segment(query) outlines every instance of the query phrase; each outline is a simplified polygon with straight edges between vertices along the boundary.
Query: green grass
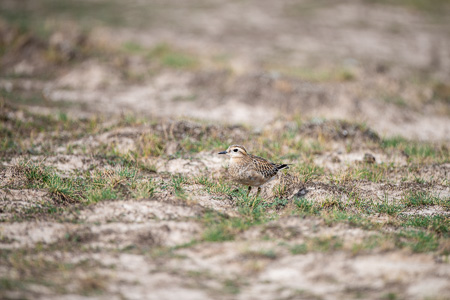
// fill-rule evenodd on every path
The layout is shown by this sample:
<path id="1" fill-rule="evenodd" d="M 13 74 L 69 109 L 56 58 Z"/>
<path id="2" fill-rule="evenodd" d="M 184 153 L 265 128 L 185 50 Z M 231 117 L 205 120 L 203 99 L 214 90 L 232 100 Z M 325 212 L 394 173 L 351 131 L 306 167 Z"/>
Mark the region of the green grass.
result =
<path id="1" fill-rule="evenodd" d="M 94 189 L 89 191 L 86 196 L 86 199 L 88 203 L 96 203 L 105 200 L 113 200 L 118 198 L 118 194 L 117 193 L 113 188 L 109 187 L 104 187 L 106 188 L 98 189 Z"/>
<path id="2" fill-rule="evenodd" d="M 220 242 L 224 241 L 233 240 L 236 234 L 241 230 L 248 228 L 243 224 L 239 218 L 228 218 L 225 216 L 218 213 L 210 212 L 204 215 L 202 220 L 205 225 L 205 231 L 203 232 L 202 239 L 207 242 Z"/>
<path id="3" fill-rule="evenodd" d="M 295 255 L 302 254 L 306 254 L 308 251 L 308 247 L 306 243 L 301 243 L 303 244 L 297 244 L 290 247 L 290 252 Z"/>
<path id="4" fill-rule="evenodd" d="M 281 67 L 269 68 L 275 70 L 287 76 L 294 77 L 313 82 L 341 82 L 352 81 L 357 78 L 357 74 L 350 68 L 345 67 L 341 66 L 335 66 L 337 67 L 319 69 L 315 68 L 300 67 Z"/>
<path id="5" fill-rule="evenodd" d="M 36 286 L 42 286 L 53 292 L 63 293 L 67 292 L 66 288 L 70 283 L 77 288 L 71 292 L 73 292 L 85 295 L 98 294 L 104 290 L 106 277 L 98 275 L 91 269 L 96 266 L 96 263 L 90 260 L 81 260 L 75 263 L 68 263 L 57 260 L 48 259 L 42 253 L 37 255 L 35 254 L 47 249 L 17 249 L 13 251 L 2 251 L 2 265 L 9 269 L 14 270 L 14 272 L 0 279 L 0 295 L 5 296 L 2 292 L 6 290 L 32 292 L 31 285 Z M 74 278 L 73 273 L 87 272 L 88 276 Z"/>
<path id="6" fill-rule="evenodd" d="M 254 256 L 263 258 L 268 259 L 276 259 L 278 257 L 276 252 L 274 250 L 270 249 L 266 250 L 260 250 L 256 252 L 250 252 L 255 255 Z"/>
<path id="7" fill-rule="evenodd" d="M 82 198 L 79 191 L 78 186 L 79 182 L 75 179 L 63 178 L 59 175 L 48 170 L 48 173 L 44 175 L 41 182 L 36 186 L 46 188 L 58 202 L 66 203 L 82 201 Z M 40 181 L 38 177 L 34 181 Z M 35 168 L 35 166 L 31 166 L 31 168 Z"/>
<path id="8" fill-rule="evenodd" d="M 308 248 L 312 251 L 319 252 L 323 252 L 334 251 L 342 249 L 343 245 L 343 241 L 338 237 L 334 236 L 329 236 L 324 237 L 316 237 L 312 238 L 307 241 Z"/>
<path id="9" fill-rule="evenodd" d="M 327 179 L 328 179 L 330 183 L 338 185 L 343 184 L 349 183 L 362 180 L 367 181 L 378 183 L 385 182 L 389 180 L 389 176 L 398 172 L 398 168 L 392 164 L 378 163 L 380 164 L 364 164 L 351 164 L 346 168 L 334 173 L 325 174 Z"/>
<path id="10" fill-rule="evenodd" d="M 378 247 L 383 247 L 383 244 L 389 241 L 397 247 L 402 248 L 408 248 L 415 252 L 420 252 L 441 251 L 441 253 L 445 253 L 449 251 L 444 246 L 443 250 L 439 250 L 440 245 L 445 245 L 445 240 L 448 236 L 448 232 L 450 225 L 446 217 L 441 215 L 433 216 L 406 216 L 400 213 L 409 207 L 401 201 L 390 201 L 386 198 L 380 202 L 373 202 L 362 199 L 359 204 L 344 204 L 339 198 L 331 198 L 321 202 L 314 202 L 305 198 L 297 198 L 294 202 L 298 208 L 297 214 L 305 216 L 310 216 L 322 218 L 328 226 L 332 226 L 338 223 L 346 223 L 351 226 L 358 227 L 370 230 L 381 230 L 383 227 L 383 223 L 374 222 L 368 218 L 374 214 L 385 214 L 394 218 L 384 223 L 386 225 L 400 226 L 406 229 L 393 234 L 381 233 L 380 237 L 370 241 L 366 241 L 362 244 L 354 245 L 354 251 L 372 249 Z M 422 205 L 425 203 L 433 205 L 436 200 L 430 201 L 424 194 L 420 193 L 419 201 L 414 203 Z M 326 248 L 330 248 L 330 246 L 324 245 L 319 241 L 314 241 L 314 251 L 321 251 Z M 303 251 L 311 251 L 311 241 L 308 245 L 308 250 L 300 250 Z M 410 228 L 416 228 L 421 229 L 418 231 L 411 231 Z M 337 245 L 336 248 L 338 248 L 343 245 Z M 413 194 L 416 198 L 418 194 Z"/>
<path id="11" fill-rule="evenodd" d="M 386 238 L 393 241 L 398 247 L 411 249 L 415 252 L 438 251 L 442 241 L 448 234 L 448 222 L 443 216 L 427 217 L 405 216 L 400 213 L 409 207 L 415 207 L 435 205 L 443 202 L 439 199 L 424 192 L 409 193 L 400 202 L 390 201 L 386 197 L 379 202 L 368 201 L 358 195 L 349 194 L 349 200 L 345 201 L 339 197 L 328 198 L 323 201 L 315 201 L 302 197 L 293 199 L 293 207 L 286 198 L 278 198 L 268 201 L 260 197 L 246 196 L 246 188 L 233 189 L 228 183 L 220 180 L 213 180 L 204 176 L 189 178 L 178 175 L 171 177 L 168 182 L 160 186 L 161 189 L 171 189 L 178 198 L 186 199 L 186 193 L 183 186 L 193 183 L 203 185 L 206 192 L 231 198 L 240 216 L 231 217 L 213 212 L 207 213 L 201 220 L 205 228 L 201 240 L 208 242 L 219 242 L 232 240 L 238 235 L 253 226 L 257 226 L 279 218 L 279 213 L 289 209 L 291 214 L 301 217 L 310 216 L 323 219 L 328 226 L 333 226 L 338 223 L 345 223 L 351 226 L 378 231 L 384 225 L 369 220 L 369 216 L 373 214 L 385 214 L 395 218 L 384 224 L 392 224 L 406 229 Z M 113 169 L 83 174 L 74 178 L 62 178 L 53 169 L 30 163 L 23 163 L 21 166 L 26 174 L 30 187 L 47 189 L 59 203 L 94 203 L 99 201 L 116 199 L 120 197 L 146 198 L 154 195 L 156 188 L 154 181 L 140 180 L 137 168 L 118 166 Z M 334 251 L 342 248 L 342 243 L 332 238 L 306 241 L 307 250 L 291 250 L 291 252 L 314 251 Z M 58 208 L 50 205 L 41 207 L 41 212 L 58 213 Z M 417 228 L 425 231 L 415 234 L 408 228 Z M 369 249 L 363 245 L 356 245 L 354 249 Z"/>
<path id="12" fill-rule="evenodd" d="M 298 208 L 301 213 L 304 213 L 314 215 L 318 213 L 319 211 L 319 209 L 314 202 L 305 198 L 296 198 L 294 202 L 295 204 Z"/>
<path id="13" fill-rule="evenodd" d="M 146 52 L 146 49 L 141 44 L 134 42 L 126 42 L 122 44 L 122 48 L 125 52 L 133 54 L 142 54 Z"/>
<path id="14" fill-rule="evenodd" d="M 17 166 L 24 174 L 28 180 L 27 187 L 32 188 L 42 188 L 48 190 L 54 200 L 61 204 L 77 203 L 81 203 L 85 204 L 94 203 L 104 200 L 111 200 L 116 199 L 120 196 L 125 197 L 129 196 L 138 198 L 154 196 L 156 186 L 152 180 L 142 181 L 138 175 L 138 170 L 132 167 L 118 166 L 113 169 L 99 170 L 92 172 L 88 172 L 77 177 L 63 177 L 54 170 L 48 167 L 30 162 L 22 162 Z"/>
<path id="15" fill-rule="evenodd" d="M 233 199 L 238 212 L 239 212 L 239 217 L 227 217 L 224 215 L 216 213 L 207 213 L 204 217 L 202 221 L 205 225 L 206 230 L 203 235 L 203 239 L 206 241 L 223 241 L 232 240 L 239 233 L 253 226 L 259 225 L 278 218 L 278 214 L 269 208 L 283 207 L 287 204 L 286 200 L 279 199 L 269 203 L 260 197 L 246 196 L 247 190 L 242 188 L 235 190 L 228 188 L 224 190 L 220 189 L 220 194 L 225 194 Z M 214 183 L 203 178 L 197 178 L 196 182 L 200 184 L 204 184 L 206 190 L 217 192 L 217 188 L 214 188 Z"/>
<path id="16" fill-rule="evenodd" d="M 363 253 L 365 252 L 372 251 L 378 248 L 382 248 L 387 246 L 382 245 L 385 243 L 389 243 L 389 238 L 388 238 L 384 235 L 378 234 L 374 234 L 376 235 L 372 235 L 362 238 L 364 239 L 360 242 L 352 244 L 351 250 L 353 254 Z"/>
<path id="17" fill-rule="evenodd" d="M 323 211 L 321 214 L 322 218 L 324 218 L 326 224 L 330 226 L 339 223 L 346 223 L 354 227 L 359 227 L 365 229 L 378 229 L 381 225 L 376 224 L 369 220 L 367 215 L 359 211 L 355 213 L 350 211 L 344 211 L 336 209 L 332 209 L 331 211 Z"/>
<path id="18" fill-rule="evenodd" d="M 390 103 L 400 107 L 406 107 L 407 105 L 407 104 L 404 98 L 398 95 L 393 95 L 391 96 L 384 96 L 383 99 L 386 103 Z"/>
<path id="19" fill-rule="evenodd" d="M 385 164 L 369 164 L 371 165 L 364 164 L 363 166 L 357 167 L 351 170 L 353 171 L 352 178 L 358 180 L 367 180 L 373 182 L 380 182 L 385 181 L 388 175 L 392 169 L 392 166 Z"/>
<path id="20" fill-rule="evenodd" d="M 192 57 L 185 54 L 179 53 L 168 53 L 163 56 L 162 55 L 161 61 L 163 65 L 174 68 L 191 68 L 197 65 L 197 61 Z"/>
<path id="21" fill-rule="evenodd" d="M 289 250 L 291 254 L 296 255 L 305 254 L 309 252 L 331 252 L 341 250 L 343 247 L 343 243 L 342 239 L 336 236 L 320 236 L 318 237 L 306 238 L 305 242 L 289 246 Z"/>
<path id="22" fill-rule="evenodd" d="M 408 157 L 408 167 L 382 163 L 368 164 L 351 164 L 343 171 L 335 171 L 315 164 L 324 156 L 336 151 L 334 143 L 349 153 L 361 146 L 349 137 L 343 142 L 339 134 L 349 125 L 366 139 L 367 128 L 359 125 L 321 120 L 322 126 L 309 130 L 298 117 L 282 133 L 271 129 L 261 132 L 242 127 L 236 135 L 227 127 L 201 125 L 192 130 L 175 123 L 167 132 L 158 128 L 168 124 L 160 120 L 140 118 L 133 115 L 122 116 L 111 125 L 100 118 L 72 119 L 64 110 L 45 116 L 16 111 L 24 118 L 10 118 L 9 107 L 4 114 L 1 106 L 0 141 L 0 157 L 9 163 L 12 157 L 34 155 L 49 157 L 66 150 L 65 154 L 81 154 L 101 159 L 100 167 L 93 165 L 89 170 L 65 174 L 39 163 L 25 162 L 19 165 L 28 182 L 16 188 L 46 189 L 54 200 L 24 210 L 25 215 L 59 215 L 61 221 L 67 214 L 65 208 L 72 205 L 75 212 L 79 204 L 89 204 L 118 199 L 146 199 L 154 197 L 161 190 L 183 200 L 189 197 L 188 190 L 195 184 L 201 185 L 200 192 L 207 193 L 210 198 L 232 205 L 233 213 L 229 215 L 198 208 L 202 215 L 194 221 L 201 223 L 203 232 L 193 241 L 167 249 L 162 247 L 156 250 L 134 244 L 118 251 L 140 252 L 152 256 L 158 251 L 171 258 L 175 257 L 177 249 L 210 243 L 245 239 L 247 229 L 260 226 L 264 241 L 273 242 L 272 235 L 264 232 L 276 220 L 287 216 L 303 220 L 313 234 L 318 230 L 317 223 L 330 229 L 353 227 L 369 230 L 371 235 L 349 247 L 340 236 L 329 235 L 310 237 L 308 231 L 302 231 L 297 244 L 288 245 L 287 251 L 295 255 L 317 252 L 349 251 L 353 254 L 403 250 L 434 255 L 448 255 L 448 238 L 449 222 L 446 215 L 420 216 L 405 213 L 438 205 L 449 209 L 449 201 L 417 189 L 432 190 L 433 180 L 417 177 L 411 183 L 411 178 L 420 172 L 423 165 L 448 162 L 448 149 L 444 146 L 408 140 L 400 137 L 386 138 L 380 141 L 373 139 L 362 145 L 388 156 L 391 152 L 402 153 Z M 156 174 L 156 164 L 174 157 L 197 158 L 194 154 L 202 152 L 208 155 L 227 148 L 230 142 L 243 143 L 256 154 L 278 162 L 292 163 L 290 170 L 283 174 L 283 183 L 274 187 L 275 198 L 246 197 L 247 188 L 237 187 L 223 179 L 215 179 L 217 175 L 204 175 L 193 178 L 188 175 Z M 122 52 L 141 55 L 157 66 L 192 71 L 200 64 L 197 56 L 163 43 L 151 49 L 135 43 L 125 43 Z M 38 263 L 23 257 L 12 255 L 10 251 L 7 258 L 10 265 L 26 276 L 0 279 L 0 290 L 23 290 L 31 279 L 49 271 L 53 274 L 75 269 L 69 265 L 54 265 L 38 257 Z M 137 129 L 138 134 L 131 134 L 135 149 L 121 153 L 119 145 L 107 142 L 96 148 L 70 143 L 91 135 L 96 139 L 103 133 L 124 128 Z M 80 250 L 90 236 L 79 232 L 68 235 L 56 245 L 36 245 L 36 252 L 52 250 L 59 246 L 70 253 Z M 36 94 L 17 94 L 1 90 L 0 98 L 23 105 L 40 105 L 46 100 Z M 343 69 L 341 73 L 307 74 L 303 78 L 315 81 L 345 81 L 354 79 L 356 75 Z M 373 186 L 387 189 L 386 198 L 376 201 L 363 197 L 367 193 L 358 184 L 368 182 Z M 400 201 L 389 198 L 391 185 L 399 183 L 397 177 L 405 178 L 406 186 L 413 186 Z M 105 285 L 92 272 L 81 285 L 83 292 L 95 293 L 104 289 Z M 269 249 L 250 252 L 255 258 L 276 259 L 278 251 Z M 223 289 L 231 294 L 239 293 L 240 281 L 227 280 L 223 282 Z M 304 185 L 311 194 L 292 198 L 291 192 Z M 169 142 L 177 144 L 175 154 L 167 155 Z M 192 198 L 187 201 L 179 201 L 181 205 L 190 205 Z M 389 99 L 401 106 L 402 99 Z M 316 197 L 314 191 L 327 194 Z M 281 233 L 276 239 L 286 239 Z M 57 7 L 62 13 L 67 8 Z M 407 190 L 402 184 L 399 189 Z M 210 174 L 210 169 L 202 174 Z M 45 277 L 50 281 L 55 278 Z"/>
<path id="23" fill-rule="evenodd" d="M 449 9 L 449 5 L 448 1 L 444 0 L 365 0 L 366 2 L 371 3 L 379 3 L 383 4 L 388 5 L 402 6 L 408 8 L 413 9 L 416 11 L 428 14 L 432 16 L 433 18 L 446 16 L 444 15 Z"/>
<path id="24" fill-rule="evenodd" d="M 25 286 L 25 283 L 21 280 L 13 279 L 6 277 L 1 277 L 0 280 L 0 290 L 4 291 L 7 290 L 23 290 Z"/>
<path id="25" fill-rule="evenodd" d="M 401 236 L 395 234 L 385 237 L 400 248 L 410 248 L 417 252 L 424 251 L 446 252 L 441 245 L 448 235 L 448 223 L 443 216 L 423 217 L 401 214 L 407 210 L 435 205 L 450 207 L 447 201 L 424 191 L 428 182 L 415 178 L 413 190 L 404 194 L 401 200 L 388 199 L 389 194 L 379 201 L 364 198 L 364 193 L 358 189 L 358 182 L 391 183 L 398 176 L 414 177 L 420 170 L 422 164 L 411 164 L 405 167 L 385 163 L 348 165 L 341 171 L 331 171 L 315 164 L 315 157 L 327 150 L 327 134 L 319 135 L 315 143 L 310 140 L 302 140 L 301 129 L 298 120 L 288 132 L 282 135 L 267 131 L 256 135 L 250 147 L 253 153 L 285 162 L 281 157 L 290 157 L 294 160 L 289 171 L 283 174 L 280 184 L 273 187 L 274 198 L 267 199 L 251 196 L 247 197 L 247 188 L 234 186 L 224 179 L 214 179 L 205 175 L 193 177 L 165 173 L 164 179 L 152 180 L 141 175 L 156 171 L 152 157 L 170 158 L 166 154 L 167 141 L 178 143 L 176 156 L 191 158 L 193 153 L 214 152 L 227 148 L 229 136 L 212 126 L 198 124 L 194 133 L 182 123 L 175 123 L 170 133 L 156 130 L 158 121 L 123 115 L 114 125 L 104 126 L 99 118 L 80 120 L 74 120 L 62 112 L 49 116 L 38 116 L 24 112 L 27 121 L 9 120 L 0 127 L 9 141 L 5 142 L 6 147 L 17 147 L 8 154 L 17 154 L 27 150 L 30 144 L 25 144 L 26 136 L 40 134 L 53 136 L 44 142 L 49 143 L 47 155 L 53 155 L 51 149 L 66 142 L 52 137 L 62 133 L 70 136 L 68 140 L 110 131 L 116 128 L 127 128 L 151 126 L 152 131 L 134 136 L 135 150 L 121 153 L 113 142 L 93 149 L 93 155 L 107 165 L 106 169 L 96 169 L 94 165 L 90 171 L 62 175 L 56 170 L 38 163 L 24 162 L 18 166 L 27 179 L 27 183 L 20 188 L 47 189 L 54 202 L 41 204 L 25 210 L 25 215 L 42 214 L 61 214 L 63 205 L 86 204 L 117 199 L 143 199 L 152 198 L 161 190 L 174 194 L 179 199 L 186 200 L 190 184 L 202 185 L 201 190 L 214 198 L 230 201 L 238 215 L 232 218 L 218 213 L 210 212 L 198 220 L 204 225 L 205 230 L 198 242 L 217 242 L 233 240 L 248 228 L 261 225 L 285 215 L 295 216 L 299 218 L 318 218 L 328 226 L 344 223 L 350 226 L 382 232 L 383 225 L 401 232 Z M 424 158 L 431 157 L 433 162 L 442 158 L 445 153 L 445 148 L 423 144 L 433 150 L 428 152 L 413 151 L 418 143 L 399 138 L 382 139 L 380 144 L 387 153 L 393 150 L 408 151 L 412 156 Z M 343 248 L 339 241 L 329 240 L 305 241 L 307 250 L 293 250 L 291 252 L 337 250 Z M 309 190 L 314 187 L 332 194 L 319 201 L 306 197 L 291 197 L 290 192 L 304 186 Z M 332 132 L 338 133 L 352 124 L 327 122 Z M 291 155 L 299 149 L 309 149 L 306 154 Z M 381 222 L 373 221 L 381 215 L 388 218 Z M 378 139 L 371 139 L 371 147 L 377 147 Z M 356 245 L 354 249 L 369 249 L 364 245 Z M 424 234 L 413 235 L 411 230 L 418 230 Z M 354 130 L 368 130 L 360 124 Z M 67 151 L 75 151 L 74 147 L 66 147 Z M 10 128 L 18 128 L 17 134 Z M 421 163 L 431 162 L 425 159 Z M 414 246 L 416 240 L 420 245 Z"/>
<path id="26" fill-rule="evenodd" d="M 423 142 L 410 141 L 402 137 L 396 136 L 398 137 L 384 138 L 381 142 L 381 147 L 388 150 L 393 149 L 399 150 L 405 154 L 409 159 L 411 161 L 423 162 L 427 160 L 435 161 L 441 163 L 449 162 L 449 149 L 443 145 L 441 146 L 437 146 L 429 143 Z"/>
<path id="27" fill-rule="evenodd" d="M 0 156 L 15 154 L 49 154 L 53 148 L 70 139 L 77 139 L 90 134 L 97 133 L 100 131 L 99 118 L 85 119 L 73 119 L 67 116 L 67 114 L 61 111 L 54 114 L 44 115 L 31 113 L 26 110 L 17 107 L 14 96 L 12 94 L 0 98 L 0 116 L 3 120 L 0 124 L 0 135 L 6 137 L 0 141 Z M 34 143 L 37 135 L 44 135 L 45 138 L 38 144 Z M 24 117 L 14 117 L 21 114 Z"/>
<path id="28" fill-rule="evenodd" d="M 176 196 L 181 199 L 186 199 L 186 195 L 184 190 L 183 188 L 183 184 L 187 183 L 186 182 L 185 178 L 183 176 L 179 175 L 175 176 L 172 176 L 171 179 L 171 185 L 173 189 Z"/>
<path id="29" fill-rule="evenodd" d="M 229 294 L 236 295 L 240 293 L 240 281 L 228 279 L 224 281 L 223 286 L 223 290 L 224 292 Z"/>
<path id="30" fill-rule="evenodd" d="M 438 237 L 434 234 L 423 231 L 409 230 L 404 230 L 397 234 L 396 245 L 402 247 L 406 247 L 410 248 L 414 252 L 419 253 L 436 251 L 440 245 Z"/>
<path id="31" fill-rule="evenodd" d="M 0 15 L 10 22 L 18 25 L 24 30 L 34 30 L 48 34 L 49 29 L 46 23 L 42 21 L 47 19 L 54 20 L 70 20 L 75 21 L 84 28 L 89 28 L 98 25 L 106 25 L 116 27 L 128 25 L 137 26 L 144 24 L 150 24 L 153 19 L 152 17 L 154 9 L 151 9 L 147 6 L 138 5 L 138 7 L 131 5 L 127 5 L 119 1 L 75 2 L 67 0 L 42 0 L 38 7 L 18 4 L 6 6 L 0 6 Z M 130 19 L 130 14 L 134 15 Z"/>
<path id="32" fill-rule="evenodd" d="M 298 142 L 297 143 L 296 148 L 298 149 L 307 155 L 319 154 L 323 152 L 325 149 L 325 148 L 324 144 L 317 140 L 310 140 L 309 142 L 305 142 L 301 140 Z"/>
<path id="33" fill-rule="evenodd" d="M 425 206 L 440 205 L 442 204 L 443 206 L 450 207 L 450 205 L 449 201 L 440 201 L 442 200 L 426 192 L 420 191 L 416 191 L 414 192 L 408 192 L 404 198 L 403 200 L 404 204 L 408 207 L 416 207 Z"/>
<path id="34" fill-rule="evenodd" d="M 152 49 L 148 52 L 147 57 L 150 61 L 155 60 L 162 65 L 167 67 L 179 69 L 179 68 L 186 69 L 191 69 L 196 67 L 199 63 L 196 57 L 186 52 L 183 52 L 167 44 L 163 43 L 157 45 Z"/>
<path id="35" fill-rule="evenodd" d="M 50 103 L 46 103 L 46 101 L 43 95 L 35 93 L 31 94 L 24 94 L 24 92 L 18 92 L 20 91 L 14 92 L 8 91 L 2 88 L 0 90 L 0 98 L 5 98 L 16 104 L 27 105 L 35 105 L 52 104 Z"/>
<path id="36" fill-rule="evenodd" d="M 396 293 L 392 292 L 388 292 L 390 293 L 385 294 L 383 298 L 383 299 L 390 300 L 394 300 L 398 299 Z"/>
<path id="37" fill-rule="evenodd" d="M 155 194 L 156 190 L 156 186 L 153 180 L 151 179 L 147 179 L 147 180 L 139 182 L 135 182 L 131 185 L 132 191 L 133 189 L 132 196 L 133 198 L 138 199 L 152 198 Z"/>
<path id="38" fill-rule="evenodd" d="M 374 206 L 374 211 L 378 213 L 384 213 L 390 215 L 395 216 L 404 209 L 404 205 L 400 203 L 396 203 L 396 201 L 392 200 L 391 203 L 388 199 L 387 194 L 382 201 L 379 203 L 375 203 Z"/>
<path id="39" fill-rule="evenodd" d="M 127 42 L 122 45 L 122 50 L 126 53 L 141 55 L 147 58 L 151 62 L 156 63 L 161 66 L 178 69 L 191 69 L 197 67 L 199 63 L 198 59 L 194 55 L 180 49 L 177 49 L 170 45 L 166 43 L 161 43 L 157 45 L 150 49 L 147 48 L 138 43 L 132 42 Z"/>
<path id="40" fill-rule="evenodd" d="M 203 176 L 198 176 L 200 177 L 193 178 L 193 183 L 200 184 L 204 186 L 204 190 L 209 194 L 230 195 L 232 195 L 233 190 L 232 189 L 230 185 L 226 182 L 222 180 L 213 181 L 208 178 L 209 177 Z"/>
<path id="41" fill-rule="evenodd" d="M 300 178 L 302 178 L 304 183 L 310 182 L 311 181 L 320 177 L 320 176 L 325 174 L 324 169 L 325 168 L 317 166 L 313 163 L 299 163 L 294 166 L 293 169 L 298 174 Z"/>
<path id="42" fill-rule="evenodd" d="M 277 209 L 282 209 L 286 207 L 288 205 L 289 201 L 289 200 L 285 198 L 280 198 L 276 197 L 271 201 L 273 202 L 262 202 L 261 205 L 263 207 Z"/>
<path id="43" fill-rule="evenodd" d="M 331 209 L 335 210 L 344 211 L 348 206 L 348 204 L 343 201 L 342 200 L 341 198 L 337 197 L 328 197 L 323 201 L 319 203 L 316 203 L 316 206 L 320 207 L 320 209 Z"/>
<path id="44" fill-rule="evenodd" d="M 450 222 L 449 218 L 441 215 L 435 215 L 433 216 L 412 216 L 404 217 L 403 226 L 406 227 L 414 227 L 419 228 L 426 229 L 433 232 L 437 234 L 442 234 L 447 237 L 449 232 L 450 226 Z"/>

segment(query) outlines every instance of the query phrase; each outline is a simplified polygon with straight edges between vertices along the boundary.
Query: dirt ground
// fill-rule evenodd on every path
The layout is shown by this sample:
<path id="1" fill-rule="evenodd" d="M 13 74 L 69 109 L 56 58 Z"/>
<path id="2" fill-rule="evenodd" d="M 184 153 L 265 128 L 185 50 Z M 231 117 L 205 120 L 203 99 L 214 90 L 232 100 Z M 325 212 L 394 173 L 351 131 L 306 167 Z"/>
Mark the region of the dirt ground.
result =
<path id="1" fill-rule="evenodd" d="M 357 1 L 218 1 L 106 1 L 0 1 L 0 299 L 450 299 L 450 158 L 450 8 L 446 1 Z M 260 198 L 246 197 L 246 189 L 228 180 L 226 159 L 216 153 L 233 144 L 242 144 L 253 153 L 291 166 L 263 188 Z"/>

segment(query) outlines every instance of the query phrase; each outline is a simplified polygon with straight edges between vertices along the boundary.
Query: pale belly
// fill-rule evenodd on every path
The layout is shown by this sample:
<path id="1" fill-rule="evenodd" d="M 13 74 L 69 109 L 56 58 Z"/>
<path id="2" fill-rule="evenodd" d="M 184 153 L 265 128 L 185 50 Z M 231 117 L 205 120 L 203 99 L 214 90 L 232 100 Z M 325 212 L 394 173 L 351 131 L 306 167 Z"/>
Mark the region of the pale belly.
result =
<path id="1" fill-rule="evenodd" d="M 247 168 L 243 168 L 238 166 L 230 166 L 229 173 L 232 180 L 240 184 L 246 185 L 249 186 L 260 186 L 270 180 L 269 178 L 266 178 L 261 174 L 253 170 L 248 170 Z"/>

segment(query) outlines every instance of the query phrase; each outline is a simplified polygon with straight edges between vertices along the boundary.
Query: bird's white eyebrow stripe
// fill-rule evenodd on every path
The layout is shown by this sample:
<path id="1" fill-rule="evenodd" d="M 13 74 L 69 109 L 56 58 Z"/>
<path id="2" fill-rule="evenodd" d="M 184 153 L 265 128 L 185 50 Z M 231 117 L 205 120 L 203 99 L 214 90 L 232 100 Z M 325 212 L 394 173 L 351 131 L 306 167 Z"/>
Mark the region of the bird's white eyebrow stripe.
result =
<path id="1" fill-rule="evenodd" d="M 230 150 L 234 148 L 238 148 L 242 150 L 247 153 L 248 152 L 244 146 L 238 145 L 231 145 L 230 148 Z"/>

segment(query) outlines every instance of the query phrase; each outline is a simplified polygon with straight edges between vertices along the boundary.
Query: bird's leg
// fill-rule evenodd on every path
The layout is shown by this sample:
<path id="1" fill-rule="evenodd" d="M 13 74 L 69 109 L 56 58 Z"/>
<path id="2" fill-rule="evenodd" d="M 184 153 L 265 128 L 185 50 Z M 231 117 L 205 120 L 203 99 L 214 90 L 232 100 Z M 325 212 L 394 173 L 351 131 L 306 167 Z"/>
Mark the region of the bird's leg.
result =
<path id="1" fill-rule="evenodd" d="M 257 202 L 258 198 L 258 194 L 259 195 L 261 191 L 261 187 L 258 187 L 257 194 L 256 194 L 252 203 L 252 206 L 251 207 L 253 208 Z"/>
<path id="2" fill-rule="evenodd" d="M 256 199 L 258 197 L 261 191 L 261 187 L 258 187 L 257 193 L 255 197 Z"/>
<path id="3" fill-rule="evenodd" d="M 248 197 L 250 193 L 251 189 L 251 186 L 248 186 L 248 192 L 246 197 Z"/>

